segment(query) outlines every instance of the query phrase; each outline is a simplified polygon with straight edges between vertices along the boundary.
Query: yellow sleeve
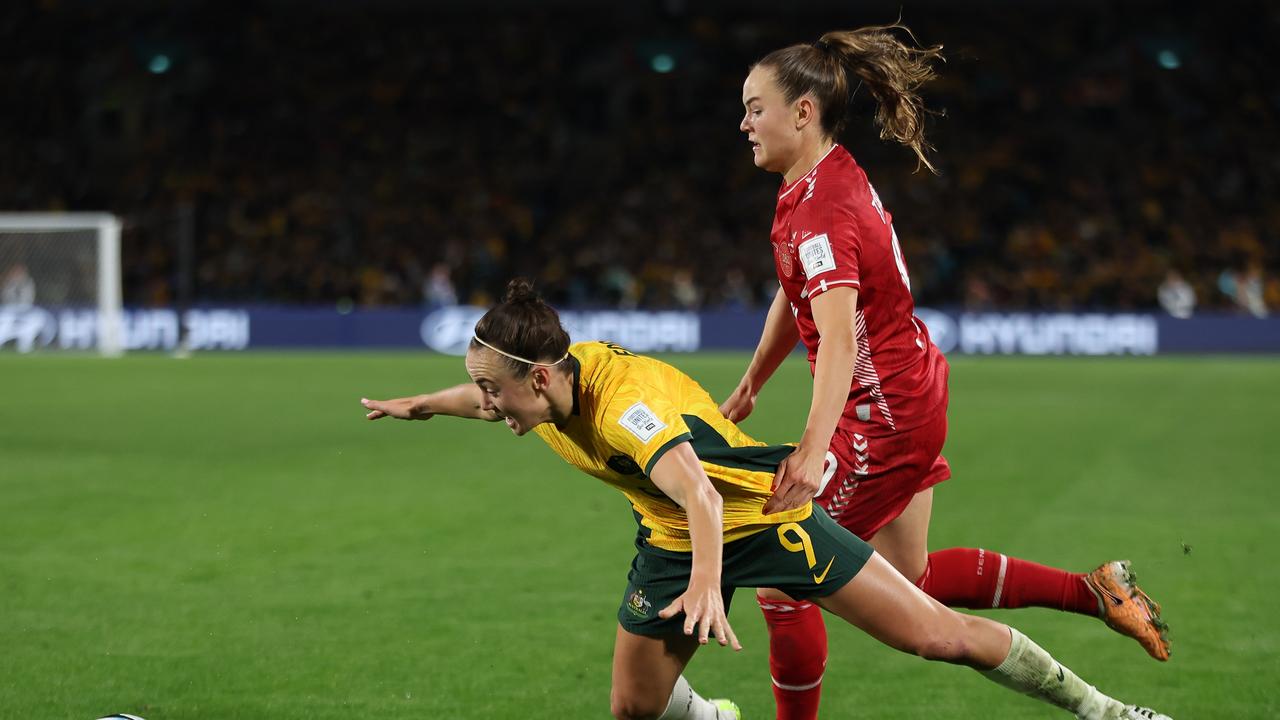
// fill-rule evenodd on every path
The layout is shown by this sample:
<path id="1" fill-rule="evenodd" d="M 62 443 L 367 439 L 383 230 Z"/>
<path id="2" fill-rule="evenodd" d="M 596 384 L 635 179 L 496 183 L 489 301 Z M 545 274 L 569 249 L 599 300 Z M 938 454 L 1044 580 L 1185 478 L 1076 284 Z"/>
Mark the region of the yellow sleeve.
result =
<path id="1" fill-rule="evenodd" d="M 650 475 L 653 467 L 664 453 L 681 442 L 691 440 L 691 433 L 672 399 L 660 389 L 647 384 L 634 384 L 628 383 L 617 391 L 604 407 L 601 416 L 600 431 L 610 445 L 631 457 L 643 470 L 646 475 Z"/>

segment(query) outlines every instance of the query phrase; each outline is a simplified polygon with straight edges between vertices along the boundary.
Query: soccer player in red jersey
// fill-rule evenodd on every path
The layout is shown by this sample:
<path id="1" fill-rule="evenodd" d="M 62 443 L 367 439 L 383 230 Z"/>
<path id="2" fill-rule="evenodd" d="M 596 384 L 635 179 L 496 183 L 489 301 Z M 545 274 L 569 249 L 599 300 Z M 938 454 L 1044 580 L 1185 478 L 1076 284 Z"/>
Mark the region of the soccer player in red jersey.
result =
<path id="1" fill-rule="evenodd" d="M 799 340 L 806 347 L 814 381 L 811 409 L 799 446 L 777 471 L 775 492 L 765 512 L 782 512 L 815 498 L 840 524 L 868 542 L 910 580 L 947 606 L 970 608 L 1049 607 L 1103 618 L 1111 627 L 1138 640 L 1153 658 L 1168 659 L 1168 642 L 1158 606 L 1135 586 L 1126 562 L 1110 562 L 1087 574 L 1073 573 L 982 549 L 957 548 L 928 552 L 927 538 L 934 485 L 951 477 L 942 451 L 947 429 L 948 364 L 914 311 L 909 276 L 891 218 L 861 167 L 836 139 L 840 136 L 853 95 L 862 87 L 875 99 L 881 135 L 909 146 L 928 169 L 919 86 L 934 76 L 931 63 L 940 56 L 941 47 L 921 48 L 902 42 L 894 32 L 910 33 L 900 25 L 827 33 L 816 43 L 794 45 L 770 53 L 752 68 L 743 86 L 744 117 L 739 128 L 748 135 L 757 167 L 784 175 L 770 237 L 780 288 L 771 307 L 756 352 L 738 387 L 720 408 L 731 421 L 741 421 L 753 410 L 758 392 Z M 818 607 L 766 588 L 757 596 L 770 632 L 770 662 L 780 719 L 815 718 L 826 655 L 826 633 Z"/>

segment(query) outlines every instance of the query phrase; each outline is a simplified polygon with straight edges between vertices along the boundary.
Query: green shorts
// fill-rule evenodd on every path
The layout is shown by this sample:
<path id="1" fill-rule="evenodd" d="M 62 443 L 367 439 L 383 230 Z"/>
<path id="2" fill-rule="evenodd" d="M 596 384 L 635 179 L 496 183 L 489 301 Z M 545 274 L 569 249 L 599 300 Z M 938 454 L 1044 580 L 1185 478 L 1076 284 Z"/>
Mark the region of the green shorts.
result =
<path id="1" fill-rule="evenodd" d="M 776 588 L 796 599 L 823 597 L 834 593 L 855 577 L 874 552 L 869 545 L 834 522 L 816 503 L 812 515 L 804 521 L 767 526 L 765 530 L 723 545 L 722 593 L 727 613 L 735 588 Z M 652 636 L 683 634 L 683 614 L 664 620 L 657 614 L 687 590 L 692 567 L 692 553 L 669 551 L 652 546 L 642 537 L 636 537 L 637 552 L 628 575 L 628 585 L 617 617 L 622 627 L 633 634 Z"/>

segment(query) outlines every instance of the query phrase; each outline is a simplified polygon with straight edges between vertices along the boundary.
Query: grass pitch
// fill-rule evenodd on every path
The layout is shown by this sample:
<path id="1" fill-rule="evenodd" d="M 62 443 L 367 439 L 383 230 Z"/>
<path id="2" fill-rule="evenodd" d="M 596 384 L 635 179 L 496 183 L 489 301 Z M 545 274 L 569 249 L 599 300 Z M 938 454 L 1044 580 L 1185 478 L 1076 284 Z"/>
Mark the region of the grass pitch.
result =
<path id="1" fill-rule="evenodd" d="M 365 422 L 358 398 L 400 396 L 467 380 L 460 360 L 419 354 L 201 355 L 185 362 L 145 354 L 114 361 L 79 357 L 0 357 L 0 718 L 87 718 L 125 711 L 151 719 L 606 718 L 611 647 L 635 529 L 626 502 L 616 492 L 564 465 L 536 437 L 514 439 L 503 426 L 441 418 L 425 423 Z M 1174 659 L 1162 666 L 1095 620 L 1037 609 L 992 614 L 1015 625 L 1103 690 L 1183 718 L 1280 716 L 1280 625 L 1274 608 L 1280 587 L 1272 543 L 1280 532 L 1280 361 L 1268 358 L 1180 358 L 1072 360 L 954 359 L 948 454 L 956 477 L 937 488 L 931 546 L 980 546 L 1081 571 L 1114 558 L 1130 558 L 1173 627 Z M 904 657 L 829 619 L 831 654 L 825 685 L 823 717 L 1065 718 L 1064 714 L 1005 691 L 966 670 Z M 698 653 L 687 674 L 703 695 L 733 697 L 751 720 L 772 717 L 764 626 L 749 591 L 739 591 L 731 618 L 746 649 L 739 655 L 715 646 Z M 792 359 L 768 387 L 745 429 L 767 442 L 795 440 L 802 430 L 811 385 L 804 362 Z M 719 398 L 731 390 L 747 360 L 743 354 L 672 357 Z"/>

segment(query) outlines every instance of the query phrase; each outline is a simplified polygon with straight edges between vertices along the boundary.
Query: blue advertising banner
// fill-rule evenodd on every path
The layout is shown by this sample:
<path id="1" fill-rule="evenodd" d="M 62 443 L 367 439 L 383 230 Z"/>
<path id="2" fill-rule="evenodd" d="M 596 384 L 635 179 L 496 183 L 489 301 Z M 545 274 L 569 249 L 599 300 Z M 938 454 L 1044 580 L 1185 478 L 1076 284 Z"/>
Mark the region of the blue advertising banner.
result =
<path id="1" fill-rule="evenodd" d="M 196 308 L 180 313 L 172 309 L 127 309 L 123 320 L 126 350 L 176 350 L 184 334 L 190 350 L 309 349 L 336 348 L 369 349 L 427 349 L 446 354 L 463 354 L 483 308 L 461 306 L 429 311 L 399 308 L 340 312 L 332 308 L 243 306 Z M 1280 317 L 1258 318 L 1234 315 L 1201 315 L 1183 320 L 1164 315 L 1136 313 L 971 313 L 919 308 L 917 312 L 936 344 L 946 353 L 989 355 L 1153 355 L 1159 353 L 1280 353 Z M 691 352 L 699 350 L 753 350 L 764 322 L 764 310 L 668 311 L 566 310 L 561 318 L 574 339 L 607 339 L 639 352 Z M 53 309 L 37 307 L 0 307 L 0 351 L 92 350 L 96 347 L 98 317 L 94 309 Z"/>

